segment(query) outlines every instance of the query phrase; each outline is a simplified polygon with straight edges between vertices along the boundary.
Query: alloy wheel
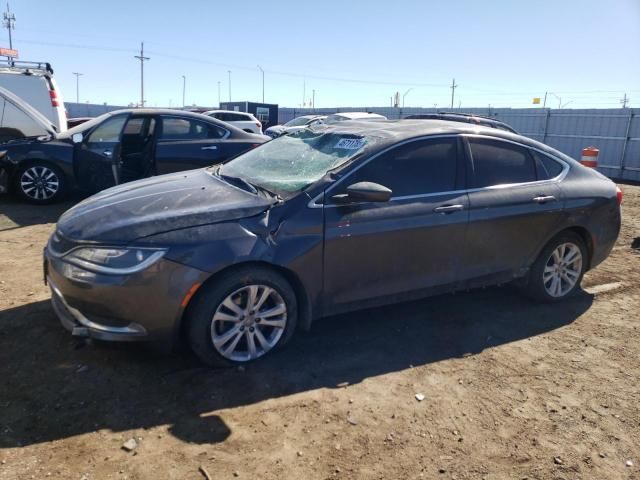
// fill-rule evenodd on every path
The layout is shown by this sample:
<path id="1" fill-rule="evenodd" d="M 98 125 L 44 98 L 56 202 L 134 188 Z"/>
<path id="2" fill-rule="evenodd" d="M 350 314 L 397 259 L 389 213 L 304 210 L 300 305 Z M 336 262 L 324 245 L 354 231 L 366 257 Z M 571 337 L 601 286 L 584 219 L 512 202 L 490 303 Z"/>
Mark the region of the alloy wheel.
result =
<path id="1" fill-rule="evenodd" d="M 546 262 L 543 274 L 543 282 L 545 290 L 551 297 L 558 298 L 565 296 L 574 288 L 581 276 L 583 259 L 581 250 L 578 246 L 572 243 L 562 243 L 555 248 Z"/>
<path id="2" fill-rule="evenodd" d="M 24 171 L 20 178 L 20 188 L 25 195 L 36 200 L 47 200 L 53 197 L 58 192 L 60 185 L 60 180 L 55 171 L 45 166 L 33 166 Z"/>
<path id="3" fill-rule="evenodd" d="M 211 325 L 211 339 L 214 347 L 219 354 L 230 360 L 238 362 L 246 362 L 262 356 L 275 347 L 283 334 L 287 323 L 287 307 L 281 295 L 273 288 L 266 285 L 247 285 L 235 291 L 229 295 L 221 302 L 212 318 Z"/>

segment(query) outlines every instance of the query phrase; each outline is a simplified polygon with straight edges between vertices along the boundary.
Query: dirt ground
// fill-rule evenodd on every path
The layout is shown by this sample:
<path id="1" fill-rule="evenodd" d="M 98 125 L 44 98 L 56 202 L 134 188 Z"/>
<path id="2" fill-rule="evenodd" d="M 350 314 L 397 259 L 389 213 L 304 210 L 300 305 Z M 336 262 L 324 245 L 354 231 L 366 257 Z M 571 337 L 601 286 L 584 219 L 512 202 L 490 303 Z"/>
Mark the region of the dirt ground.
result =
<path id="1" fill-rule="evenodd" d="M 557 306 L 537 305 L 521 297 L 512 287 L 493 288 L 329 318 L 314 325 L 311 333 L 298 335 L 286 349 L 245 369 L 209 370 L 201 367 L 188 351 L 164 357 L 140 345 L 113 345 L 76 341 L 60 326 L 49 304 L 49 292 L 42 282 L 41 252 L 59 214 L 71 205 L 34 208 L 3 197 L 0 201 L 0 479 L 205 479 L 415 479 L 640 479 L 640 186 L 624 186 L 624 226 L 612 257 L 585 278 L 586 291 Z M 133 437 L 138 447 L 129 453 L 120 447 Z"/>

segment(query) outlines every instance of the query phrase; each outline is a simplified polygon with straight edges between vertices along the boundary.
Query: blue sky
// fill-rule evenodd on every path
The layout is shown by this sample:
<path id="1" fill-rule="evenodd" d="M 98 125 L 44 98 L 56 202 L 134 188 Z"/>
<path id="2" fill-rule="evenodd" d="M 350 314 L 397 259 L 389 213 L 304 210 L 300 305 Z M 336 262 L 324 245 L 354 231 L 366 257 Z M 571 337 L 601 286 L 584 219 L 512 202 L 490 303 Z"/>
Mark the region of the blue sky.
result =
<path id="1" fill-rule="evenodd" d="M 150 60 L 145 63 L 145 97 L 148 106 L 182 105 L 182 75 L 186 76 L 186 104 L 217 105 L 219 81 L 223 101 L 228 99 L 228 69 L 231 73 L 232 100 L 256 101 L 262 98 L 260 64 L 265 71 L 265 101 L 291 107 L 310 101 L 314 89 L 316 107 L 351 106 L 387 106 L 394 92 L 406 93 L 406 106 L 447 107 L 450 103 L 452 77 L 457 81 L 455 106 L 470 107 L 531 107 L 532 97 L 554 92 L 568 108 L 616 108 L 625 91 L 631 99 L 631 106 L 640 106 L 640 0 L 502 0 L 484 1 L 370 0 L 266 1 L 242 0 L 125 1 L 19 0 L 10 5 L 17 19 L 13 42 L 23 60 L 51 61 L 66 101 L 75 101 L 75 72 L 80 72 L 80 101 L 124 105 L 139 101 L 139 62 L 133 58 L 142 40 Z M 558 107 L 559 99 L 549 94 L 548 105 Z M 1 44 L 8 46 L 7 31 L 0 32 Z"/>

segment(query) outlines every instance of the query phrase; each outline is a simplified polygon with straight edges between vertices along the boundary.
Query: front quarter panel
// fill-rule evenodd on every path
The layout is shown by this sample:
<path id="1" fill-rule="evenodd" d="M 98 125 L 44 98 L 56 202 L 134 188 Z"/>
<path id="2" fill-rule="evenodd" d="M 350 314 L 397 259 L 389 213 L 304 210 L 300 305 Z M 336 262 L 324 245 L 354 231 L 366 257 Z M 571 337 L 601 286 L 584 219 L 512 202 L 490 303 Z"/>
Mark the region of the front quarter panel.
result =
<path id="1" fill-rule="evenodd" d="M 36 160 L 49 162 L 61 169 L 65 176 L 68 183 L 75 184 L 73 165 L 73 147 L 65 142 L 60 141 L 42 142 L 33 141 L 20 144 L 12 144 L 5 147 L 7 153 L 0 164 L 11 176 L 15 174 L 20 167 L 27 162 Z"/>
<path id="2" fill-rule="evenodd" d="M 292 273 L 303 289 L 314 318 L 320 316 L 319 299 L 322 288 L 322 264 L 323 230 L 322 209 L 312 209 L 305 207 L 310 198 L 302 193 L 297 199 L 276 206 L 262 214 L 231 222 L 227 222 L 181 229 L 144 238 L 136 243 L 169 247 L 166 258 L 210 273 L 212 276 L 228 267 L 250 262 L 261 262 L 283 268 Z"/>

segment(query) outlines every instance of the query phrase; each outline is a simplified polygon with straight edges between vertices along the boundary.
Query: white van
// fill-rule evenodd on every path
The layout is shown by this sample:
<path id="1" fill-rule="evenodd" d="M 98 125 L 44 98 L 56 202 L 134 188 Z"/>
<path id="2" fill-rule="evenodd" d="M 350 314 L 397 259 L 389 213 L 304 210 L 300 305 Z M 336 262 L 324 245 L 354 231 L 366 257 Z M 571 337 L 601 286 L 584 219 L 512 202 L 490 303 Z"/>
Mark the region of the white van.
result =
<path id="1" fill-rule="evenodd" d="M 67 128 L 67 117 L 62 97 L 53 77 L 53 71 L 49 63 L 42 62 L 6 61 L 0 63 L 0 86 L 12 92 L 37 110 L 55 126 L 58 132 L 64 132 Z"/>

